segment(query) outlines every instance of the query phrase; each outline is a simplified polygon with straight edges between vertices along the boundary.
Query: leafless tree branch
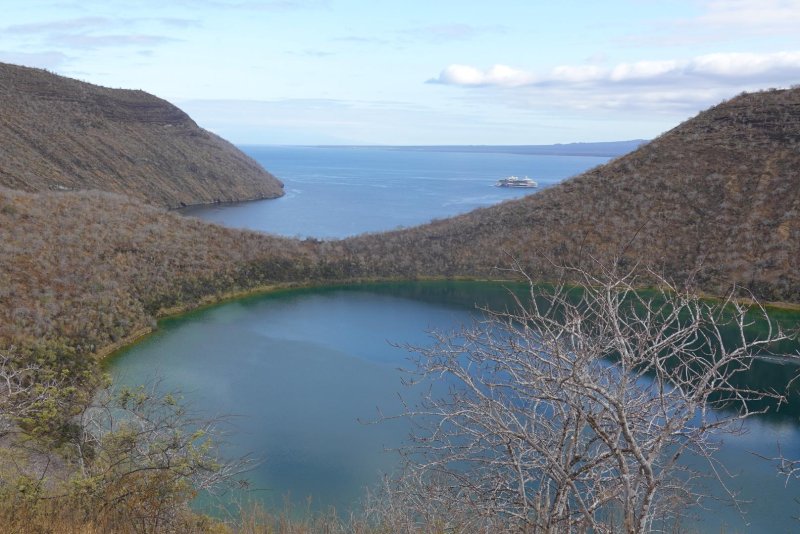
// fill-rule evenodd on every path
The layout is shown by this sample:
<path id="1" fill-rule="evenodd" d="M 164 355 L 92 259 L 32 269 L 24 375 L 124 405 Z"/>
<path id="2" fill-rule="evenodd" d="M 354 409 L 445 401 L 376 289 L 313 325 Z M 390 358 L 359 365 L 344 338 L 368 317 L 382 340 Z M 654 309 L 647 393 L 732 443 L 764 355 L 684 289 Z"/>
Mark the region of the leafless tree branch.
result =
<path id="1" fill-rule="evenodd" d="M 754 358 L 768 353 L 772 344 L 787 336 L 770 321 L 762 307 L 745 307 L 730 296 L 721 302 L 704 300 L 650 272 L 647 281 L 657 280 L 660 288 L 641 292 L 635 268 L 623 272 L 611 267 L 597 275 L 573 268 L 564 279 L 580 281 L 580 287 L 562 284 L 543 292 L 532 284 L 529 302 L 517 298 L 515 310 L 500 312 L 485 310 L 484 319 L 456 333 L 436 334 L 433 347 L 414 347 L 414 381 L 439 380 L 447 383 L 447 393 L 433 387 L 418 405 L 408 407 L 404 415 L 414 422 L 413 444 L 404 451 L 408 460 L 405 474 L 389 488 L 396 498 L 425 518 L 436 503 L 461 525 L 483 526 L 499 520 L 508 528 L 529 532 L 648 532 L 670 523 L 688 506 L 702 502 L 696 479 L 709 476 L 724 483 L 724 476 L 716 459 L 721 434 L 739 432 L 743 420 L 767 410 L 760 401 L 784 402 L 783 394 L 744 386 L 735 379 L 750 369 Z M 705 459 L 709 468 L 701 473 L 679 460 L 686 453 Z M 771 325 L 767 333 L 756 338 L 749 332 L 755 316 Z M 786 464 L 789 473 L 798 472 L 796 464 Z"/>

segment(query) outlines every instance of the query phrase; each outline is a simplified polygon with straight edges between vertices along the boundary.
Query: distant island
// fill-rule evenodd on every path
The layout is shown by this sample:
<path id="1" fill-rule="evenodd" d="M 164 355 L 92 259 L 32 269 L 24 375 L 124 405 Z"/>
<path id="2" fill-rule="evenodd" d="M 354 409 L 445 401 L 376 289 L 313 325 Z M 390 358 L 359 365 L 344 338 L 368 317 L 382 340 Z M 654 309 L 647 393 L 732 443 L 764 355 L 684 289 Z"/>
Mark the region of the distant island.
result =
<path id="1" fill-rule="evenodd" d="M 430 152 L 460 152 L 483 153 L 498 153 L 528 155 L 589 156 L 604 157 L 615 157 L 627 154 L 647 142 L 647 140 L 638 139 L 634 140 L 605 142 L 580 142 L 563 144 L 541 145 L 399 145 L 395 146 L 389 145 L 374 146 L 373 148 L 421 151 Z M 342 148 L 342 145 L 317 145 L 321 148 Z M 359 145 L 358 148 L 371 148 L 370 145 Z"/>
<path id="2" fill-rule="evenodd" d="M 635 139 L 628 141 L 604 141 L 592 143 L 559 143 L 552 145 L 418 145 L 380 146 L 384 149 L 415 150 L 423 152 L 472 152 L 488 154 L 513 154 L 543 156 L 586 156 L 609 157 L 621 156 L 635 150 L 648 141 L 645 139 Z"/>

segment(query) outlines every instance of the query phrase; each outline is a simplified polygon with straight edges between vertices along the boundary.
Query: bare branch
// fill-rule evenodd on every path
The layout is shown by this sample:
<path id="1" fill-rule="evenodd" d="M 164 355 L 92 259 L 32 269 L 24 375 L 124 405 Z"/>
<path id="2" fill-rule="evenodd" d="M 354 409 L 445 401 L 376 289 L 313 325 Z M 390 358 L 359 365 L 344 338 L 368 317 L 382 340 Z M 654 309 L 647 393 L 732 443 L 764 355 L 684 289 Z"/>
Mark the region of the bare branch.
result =
<path id="1" fill-rule="evenodd" d="M 483 320 L 452 334 L 435 334 L 432 348 L 409 347 L 415 354 L 414 381 L 445 381 L 448 392 L 432 387 L 420 403 L 404 413 L 414 422 L 413 444 L 405 451 L 408 464 L 404 478 L 389 485 L 396 498 L 428 517 L 434 502 L 462 524 L 485 525 L 488 518 L 503 522 L 503 527 L 535 532 L 645 532 L 676 519 L 687 506 L 699 504 L 704 496 L 697 491 L 697 478 L 725 478 L 716 456 L 722 434 L 740 431 L 742 420 L 770 409 L 760 401 L 771 400 L 776 406 L 785 400 L 780 393 L 744 386 L 737 379 L 751 368 L 753 357 L 767 355 L 772 344 L 787 337 L 771 323 L 767 333 L 755 338 L 750 332 L 754 315 L 770 323 L 765 311 L 759 306 L 747 308 L 728 298 L 721 303 L 706 301 L 650 272 L 646 280 L 658 282 L 656 290 L 639 291 L 636 266 L 621 272 L 614 265 L 594 275 L 577 268 L 567 268 L 565 279 L 580 281 L 580 287 L 561 284 L 543 290 L 532 283 L 529 303 L 515 296 L 516 310 L 501 312 L 484 311 Z M 695 471 L 679 459 L 686 453 L 707 460 L 708 472 Z M 411 488 L 424 488 L 434 499 L 416 503 Z M 797 472 L 796 464 L 786 464 L 789 473 Z"/>

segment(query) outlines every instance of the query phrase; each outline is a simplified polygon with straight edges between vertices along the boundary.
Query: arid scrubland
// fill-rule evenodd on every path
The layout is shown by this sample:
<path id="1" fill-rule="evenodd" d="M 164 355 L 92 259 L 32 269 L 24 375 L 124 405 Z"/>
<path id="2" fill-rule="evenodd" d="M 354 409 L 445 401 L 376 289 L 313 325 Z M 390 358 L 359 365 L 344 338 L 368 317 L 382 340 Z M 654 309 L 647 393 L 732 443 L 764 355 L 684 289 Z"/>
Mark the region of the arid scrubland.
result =
<path id="1" fill-rule="evenodd" d="M 336 241 L 299 240 L 224 228 L 152 207 L 125 196 L 98 192 L 23 192 L 0 188 L 0 339 L 3 347 L 22 347 L 49 342 L 64 344 L 88 358 L 152 327 L 159 314 L 207 303 L 228 295 L 278 284 L 308 284 L 394 278 L 447 277 L 506 278 L 513 260 L 525 271 L 545 280 L 559 265 L 591 266 L 593 262 L 643 265 L 677 281 L 696 271 L 700 289 L 722 295 L 733 283 L 746 287 L 758 298 L 800 303 L 800 89 L 743 95 L 704 112 L 634 152 L 535 195 L 415 228 Z"/>
<path id="2" fill-rule="evenodd" d="M 547 277 L 555 272 L 553 264 L 585 265 L 588 269 L 595 260 L 608 264 L 616 260 L 651 267 L 671 278 L 682 279 L 697 269 L 701 289 L 719 296 L 733 283 L 746 287 L 761 299 L 800 303 L 800 88 L 789 90 L 745 94 L 703 112 L 632 153 L 546 190 L 524 198 L 411 229 L 355 238 L 345 244 L 367 260 L 373 270 L 403 277 L 431 275 L 503 277 L 495 268 L 516 260 L 528 272 Z"/>
<path id="3" fill-rule="evenodd" d="M 509 278 L 512 265 L 543 281 L 555 275 L 563 264 L 590 270 L 595 265 L 642 266 L 678 282 L 693 275 L 701 290 L 720 296 L 736 283 L 760 299 L 800 303 L 800 89 L 742 95 L 697 116 L 634 152 L 535 195 L 415 228 L 336 241 L 299 240 L 219 227 L 148 205 L 137 198 L 162 206 L 279 194 L 277 190 L 253 185 L 234 191 L 218 172 L 239 176 L 249 160 L 223 157 L 218 140 L 196 128 L 176 107 L 167 118 L 165 105 L 140 92 L 119 93 L 60 78 L 58 87 L 46 85 L 52 74 L 23 72 L 34 89 L 18 84 L 12 96 L 6 80 L 20 73 L 0 64 L 0 185 L 0 254 L 0 373 L 7 381 L 0 380 L 0 448 L 22 435 L 26 450 L 61 449 L 79 436 L 76 422 L 102 381 L 95 357 L 154 327 L 157 316 L 270 286 L 431 277 Z M 25 521 L 30 494 L 48 489 L 35 481 L 42 467 L 35 454 L 15 463 L 0 465 L 0 490 L 12 506 L 4 511 L 4 521 Z M 93 475 L 78 479 L 100 493 L 118 489 Z M 179 479 L 180 502 L 167 513 L 180 514 L 192 491 Z M 65 510 L 44 508 L 30 513 L 55 518 Z M 187 186 L 198 168 L 211 169 Z M 262 171 L 253 171 L 251 185 L 263 179 Z M 127 442 L 96 445 L 102 451 Z M 62 466 L 76 460 L 69 453 Z M 173 173 L 179 161 L 184 173 Z"/>
<path id="4" fill-rule="evenodd" d="M 0 189 L 0 277 L 2 317 L 0 338 L 17 342 L 21 339 L 62 339 L 89 355 L 151 325 L 161 310 L 195 305 L 208 299 L 264 285 L 298 283 L 347 278 L 351 266 L 336 259 L 340 255 L 326 252 L 335 246 L 224 228 L 145 205 L 123 196 L 97 192 L 33 194 Z"/>
<path id="5" fill-rule="evenodd" d="M 0 186 L 27 191 L 58 191 L 95 189 L 123 194 L 157 205 L 171 207 L 193 204 L 278 197 L 283 194 L 282 183 L 228 142 L 201 128 L 185 113 L 168 102 L 142 91 L 105 88 L 36 69 L 0 63 Z"/>

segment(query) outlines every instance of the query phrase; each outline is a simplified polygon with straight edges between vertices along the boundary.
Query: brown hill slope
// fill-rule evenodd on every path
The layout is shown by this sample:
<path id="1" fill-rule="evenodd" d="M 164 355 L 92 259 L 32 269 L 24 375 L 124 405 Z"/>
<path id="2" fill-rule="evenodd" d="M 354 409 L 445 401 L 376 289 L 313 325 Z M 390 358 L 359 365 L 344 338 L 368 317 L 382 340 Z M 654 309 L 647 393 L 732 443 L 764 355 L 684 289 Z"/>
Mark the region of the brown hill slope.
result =
<path id="1" fill-rule="evenodd" d="M 532 274 L 553 275 L 547 259 L 562 263 L 621 260 L 629 263 L 642 262 L 678 279 L 699 266 L 702 270 L 701 288 L 718 293 L 735 281 L 750 287 L 760 298 L 800 302 L 800 90 L 747 94 L 703 113 L 633 153 L 538 194 L 416 228 L 331 242 L 301 241 L 223 228 L 166 212 L 120 196 L 97 193 L 27 193 L 0 188 L 0 346 L 41 338 L 60 339 L 86 351 L 104 347 L 150 325 L 158 309 L 195 304 L 207 298 L 266 284 L 343 281 L 372 278 L 434 276 L 505 277 L 496 267 L 508 267 L 514 257 Z"/>
<path id="2" fill-rule="evenodd" d="M 282 184 L 254 161 L 226 141 L 200 128 L 180 109 L 145 92 L 104 88 L 35 69 L 0 63 L 0 185 L 15 189 L 30 191 L 95 189 L 129 195 L 159 205 L 171 207 L 192 204 L 276 197 L 283 194 Z"/>
<path id="3" fill-rule="evenodd" d="M 701 287 L 718 293 L 735 281 L 749 286 L 762 298 L 800 302 L 800 108 L 800 89 L 746 95 L 709 110 L 635 152 L 541 193 L 417 228 L 338 241 L 297 240 L 219 227 L 166 211 L 120 195 L 97 192 L 22 192 L 0 187 L 0 351 L 21 364 L 33 361 L 44 376 L 78 376 L 82 402 L 90 398 L 99 374 L 92 356 L 152 327 L 160 310 L 191 306 L 264 285 L 350 281 L 372 278 L 431 276 L 506 277 L 495 268 L 508 266 L 513 256 L 533 275 L 552 276 L 555 271 L 543 257 L 562 263 L 581 263 L 596 268 L 591 258 L 645 263 L 679 279 L 698 266 L 703 268 Z M 68 426 L 70 411 L 60 411 L 58 424 Z"/>
<path id="4" fill-rule="evenodd" d="M 800 302 L 800 88 L 745 94 L 707 110 L 632 153 L 556 186 L 524 198 L 412 229 L 355 238 L 344 244 L 361 257 L 378 273 L 391 273 L 401 276 L 432 275 L 499 276 L 495 267 L 508 267 L 513 256 L 530 272 L 547 274 L 552 271 L 548 262 L 592 265 L 592 258 L 608 263 L 615 259 L 654 267 L 670 277 L 680 278 L 699 267 L 701 288 L 720 293 L 733 281 L 750 288 L 762 298 Z"/>
<path id="5" fill-rule="evenodd" d="M 351 278 L 355 271 L 333 244 L 276 237 L 258 233 L 224 228 L 147 205 L 124 196 L 99 192 L 64 192 L 28 193 L 0 188 L 0 348 L 12 345 L 19 347 L 44 340 L 61 341 L 87 355 L 152 326 L 159 310 L 195 305 L 207 299 L 266 285 L 301 283 Z"/>
<path id="6" fill-rule="evenodd" d="M 0 189 L 0 346 L 23 339 L 59 338 L 89 351 L 108 345 L 150 325 L 158 309 L 195 304 L 206 298 L 265 284 L 342 281 L 369 278 L 436 276 L 508 277 L 497 270 L 516 258 L 531 274 L 553 275 L 547 259 L 562 263 L 621 260 L 644 263 L 678 279 L 700 266 L 702 289 L 720 293 L 733 281 L 751 287 L 760 298 L 800 302 L 800 90 L 747 94 L 703 113 L 633 153 L 545 191 L 514 201 L 411 229 L 332 242 L 302 241 L 222 228 L 166 212 L 120 196 L 97 193 L 27 193 Z"/>

